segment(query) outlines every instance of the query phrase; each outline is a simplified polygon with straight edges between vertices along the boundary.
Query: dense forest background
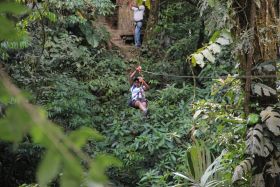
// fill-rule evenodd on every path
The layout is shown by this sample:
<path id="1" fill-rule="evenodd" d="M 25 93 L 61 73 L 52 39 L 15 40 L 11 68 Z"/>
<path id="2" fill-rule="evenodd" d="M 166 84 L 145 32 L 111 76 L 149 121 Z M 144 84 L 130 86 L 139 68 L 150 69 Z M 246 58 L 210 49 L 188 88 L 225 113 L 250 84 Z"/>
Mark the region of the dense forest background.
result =
<path id="1" fill-rule="evenodd" d="M 143 45 L 130 59 L 126 58 L 119 48 L 110 43 L 110 34 L 103 25 L 101 17 L 114 18 L 117 7 L 114 1 L 106 0 L 72 0 L 64 1 L 50 0 L 46 1 L 20 0 L 16 3 L 8 1 L 0 3 L 0 24 L 7 26 L 0 29 L 1 78 L 0 93 L 1 104 L 0 137 L 0 186 L 104 186 L 198 186 L 202 187 L 219 186 L 264 186 L 275 187 L 280 185 L 279 134 L 280 118 L 277 95 L 279 23 L 280 3 L 276 0 L 241 1 L 187 0 L 146 0 L 146 7 L 149 13 L 145 18 L 145 32 Z M 140 111 L 128 107 L 129 93 L 128 73 L 135 69 L 138 65 L 142 66 L 144 78 L 149 84 L 151 88 L 146 95 L 149 101 L 149 117 L 144 119 Z"/>

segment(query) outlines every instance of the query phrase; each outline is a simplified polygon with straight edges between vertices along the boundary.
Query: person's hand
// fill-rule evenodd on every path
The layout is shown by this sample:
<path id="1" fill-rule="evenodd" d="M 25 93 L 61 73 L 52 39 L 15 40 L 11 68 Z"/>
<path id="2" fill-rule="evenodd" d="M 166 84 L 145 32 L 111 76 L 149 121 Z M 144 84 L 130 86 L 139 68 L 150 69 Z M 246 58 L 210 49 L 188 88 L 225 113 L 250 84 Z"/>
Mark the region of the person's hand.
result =
<path id="1" fill-rule="evenodd" d="M 137 72 L 141 72 L 142 69 L 141 66 L 138 66 L 136 69 Z"/>

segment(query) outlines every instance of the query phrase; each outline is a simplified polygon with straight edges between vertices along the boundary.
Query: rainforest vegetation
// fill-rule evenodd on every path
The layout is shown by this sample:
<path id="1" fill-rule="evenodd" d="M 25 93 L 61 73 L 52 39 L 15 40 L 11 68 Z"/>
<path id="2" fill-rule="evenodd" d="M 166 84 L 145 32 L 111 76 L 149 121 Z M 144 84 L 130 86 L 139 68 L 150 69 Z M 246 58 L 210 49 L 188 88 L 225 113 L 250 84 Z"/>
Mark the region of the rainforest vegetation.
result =
<path id="1" fill-rule="evenodd" d="M 141 48 L 135 48 L 131 42 L 124 42 L 119 46 L 112 44 L 112 32 L 107 28 L 119 24 L 116 20 L 120 15 L 118 2 L 123 2 L 128 8 L 129 0 L 118 1 L 104 0 L 6 0 L 0 2 L 0 187 L 38 187 L 51 186 L 74 187 L 82 186 L 127 187 L 139 186 L 144 187 L 184 186 L 203 187 L 226 186 L 280 187 L 280 110 L 278 101 L 279 81 L 279 56 L 280 0 L 270 0 L 137 0 L 138 4 L 144 3 L 146 9 L 143 32 L 143 43 Z M 145 93 L 148 100 L 149 115 L 145 117 L 140 111 L 128 106 L 130 96 L 128 74 L 139 66 L 143 67 L 141 74 L 149 85 L 151 89 Z M 123 51 L 124 47 L 130 47 L 131 51 Z"/>

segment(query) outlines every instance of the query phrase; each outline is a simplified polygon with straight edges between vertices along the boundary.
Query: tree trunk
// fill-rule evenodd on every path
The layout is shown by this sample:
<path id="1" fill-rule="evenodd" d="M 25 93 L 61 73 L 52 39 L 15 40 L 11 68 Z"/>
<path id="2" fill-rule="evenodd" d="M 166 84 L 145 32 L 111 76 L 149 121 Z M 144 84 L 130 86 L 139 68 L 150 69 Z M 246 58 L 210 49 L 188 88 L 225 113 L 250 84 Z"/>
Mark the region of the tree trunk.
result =
<path id="1" fill-rule="evenodd" d="M 243 46 L 243 50 L 239 54 L 239 58 L 241 66 L 241 70 L 246 76 L 244 88 L 245 92 L 244 109 L 246 114 L 250 114 L 251 110 L 256 111 L 254 108 L 250 109 L 250 103 L 257 102 L 261 108 L 265 109 L 266 107 L 277 103 L 277 94 L 271 94 L 266 97 L 263 91 L 262 96 L 256 95 L 252 92 L 252 83 L 256 84 L 261 83 L 268 86 L 276 91 L 276 61 L 278 57 L 277 37 L 277 33 L 279 26 L 276 15 L 276 13 L 279 14 L 279 10 L 274 7 L 279 6 L 279 1 L 267 0 L 262 0 L 258 1 L 252 0 L 247 1 L 237 0 L 233 6 L 237 13 L 236 18 L 237 25 L 234 30 L 236 38 L 244 38 L 245 34 L 243 33 L 247 33 L 249 44 Z M 255 157 L 260 160 L 255 163 L 255 169 L 253 172 L 253 176 L 264 171 L 264 166 L 267 162 L 269 158 L 273 156 L 273 152 L 267 157 Z M 265 179 L 265 187 L 277 187 L 280 183 L 280 174 L 273 178 L 269 175 L 262 174 Z M 274 66 L 275 69 L 268 71 L 263 68 L 261 72 L 254 70 L 254 67 L 259 66 L 265 62 Z M 245 46 L 250 46 L 246 50 Z M 253 76 L 262 76 L 257 78 Z"/>
<path id="2" fill-rule="evenodd" d="M 277 28 L 278 24 L 275 11 L 275 3 L 271 0 L 261 0 L 259 6 L 254 0 L 246 1 L 246 2 L 240 0 L 234 4 L 234 6 L 238 13 L 236 19 L 237 23 L 237 27 L 235 29 L 236 38 L 241 38 L 242 34 L 247 33 L 251 37 L 247 40 L 251 43 L 249 43 L 249 49 L 244 49 L 240 52 L 239 57 L 241 64 L 241 71 L 243 71 L 246 76 L 245 85 L 245 94 L 244 109 L 246 114 L 250 113 L 250 105 L 252 101 L 256 101 L 263 107 L 277 103 L 277 95 L 272 95 L 264 97 L 253 95 L 251 90 L 252 82 L 259 82 L 268 86 L 276 90 L 276 78 L 268 77 L 270 78 L 252 79 L 251 76 L 276 76 L 276 69 L 272 72 L 262 72 L 262 74 L 252 71 L 253 67 L 260 64 L 264 62 L 270 62 L 276 67 L 277 53 Z"/>
<path id="3" fill-rule="evenodd" d="M 153 36 L 153 32 L 152 32 L 158 20 L 159 9 L 160 5 L 160 0 L 151 0 L 151 8 L 149 13 L 149 17 L 148 19 L 146 28 L 144 41 L 146 41 L 152 38 Z"/>

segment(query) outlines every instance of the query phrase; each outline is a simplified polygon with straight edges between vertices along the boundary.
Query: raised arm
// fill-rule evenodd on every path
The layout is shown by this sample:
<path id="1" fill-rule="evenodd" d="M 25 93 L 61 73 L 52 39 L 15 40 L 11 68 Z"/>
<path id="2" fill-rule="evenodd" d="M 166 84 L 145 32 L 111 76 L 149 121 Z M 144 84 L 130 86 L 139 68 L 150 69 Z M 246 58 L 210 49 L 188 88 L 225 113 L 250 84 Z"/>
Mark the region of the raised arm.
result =
<path id="1" fill-rule="evenodd" d="M 137 10 L 139 8 L 136 7 L 134 2 L 133 1 L 133 0 L 129 2 L 129 8 L 132 10 Z"/>
<path id="2" fill-rule="evenodd" d="M 129 82 L 131 86 L 133 83 L 133 78 L 136 73 L 136 70 L 134 70 L 129 76 Z"/>

